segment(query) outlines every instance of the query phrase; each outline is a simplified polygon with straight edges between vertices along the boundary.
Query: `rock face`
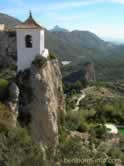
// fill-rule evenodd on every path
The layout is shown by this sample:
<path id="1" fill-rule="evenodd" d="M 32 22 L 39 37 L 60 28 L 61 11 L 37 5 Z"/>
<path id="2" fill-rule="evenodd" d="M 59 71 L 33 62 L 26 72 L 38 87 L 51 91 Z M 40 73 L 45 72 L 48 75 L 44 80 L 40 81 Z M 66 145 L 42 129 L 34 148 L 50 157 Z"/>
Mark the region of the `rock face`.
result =
<path id="1" fill-rule="evenodd" d="M 7 104 L 9 109 L 11 112 L 11 127 L 16 127 L 17 121 L 18 112 L 18 108 L 19 94 L 20 92 L 18 86 L 17 87 L 16 83 L 13 82 L 9 85 L 8 90 L 8 98 L 9 96 Z"/>
<path id="2" fill-rule="evenodd" d="M 92 81 L 96 81 L 95 68 L 93 63 L 86 63 L 84 66 L 84 78 L 87 82 Z"/>
<path id="3" fill-rule="evenodd" d="M 4 69 L 5 68 L 9 68 L 7 67 L 12 68 L 14 65 L 15 67 L 16 61 L 16 33 L 14 32 L 0 32 L 0 68 Z"/>
<path id="4" fill-rule="evenodd" d="M 39 68 L 33 65 L 31 69 L 31 74 L 30 81 L 33 95 L 33 99 L 31 103 L 30 104 L 30 109 L 32 119 L 31 120 L 31 126 L 30 124 L 32 136 L 37 143 L 42 143 L 48 145 L 56 145 L 58 141 L 58 116 L 60 112 L 64 111 L 64 104 L 63 91 L 62 84 L 61 80 L 62 80 L 60 71 L 59 66 L 57 60 L 53 60 L 51 61 L 47 61 L 45 65 L 41 68 Z"/>
<path id="5" fill-rule="evenodd" d="M 12 82 L 9 86 L 8 88 L 9 92 L 9 100 L 12 102 L 16 102 L 14 103 L 18 102 L 19 98 L 19 92 L 20 94 L 18 86 L 17 87 L 16 83 Z"/>
<path id="6" fill-rule="evenodd" d="M 38 65 L 34 64 L 31 66 L 29 79 L 28 84 L 28 88 L 30 85 L 31 96 L 31 100 L 27 102 L 23 108 L 24 112 L 28 111 L 31 115 L 31 119 L 29 124 L 32 137 L 35 142 L 41 145 L 52 147 L 54 149 L 58 142 L 58 127 L 59 115 L 64 112 L 64 99 L 62 83 L 62 78 L 60 70 L 58 61 L 55 59 L 53 60 L 47 60 L 41 67 Z"/>

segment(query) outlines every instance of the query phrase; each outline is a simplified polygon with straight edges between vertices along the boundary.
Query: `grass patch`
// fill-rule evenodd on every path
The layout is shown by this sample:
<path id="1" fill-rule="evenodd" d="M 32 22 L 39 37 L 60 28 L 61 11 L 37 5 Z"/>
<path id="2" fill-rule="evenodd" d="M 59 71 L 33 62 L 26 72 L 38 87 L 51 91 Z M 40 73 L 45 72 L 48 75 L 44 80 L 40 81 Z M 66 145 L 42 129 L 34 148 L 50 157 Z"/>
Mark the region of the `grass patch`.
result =
<path id="1" fill-rule="evenodd" d="M 119 133 L 124 135 L 124 128 L 118 128 L 119 132 Z"/>
<path id="2" fill-rule="evenodd" d="M 1 100 L 4 96 L 4 94 L 9 83 L 6 79 L 0 79 L 0 98 Z"/>

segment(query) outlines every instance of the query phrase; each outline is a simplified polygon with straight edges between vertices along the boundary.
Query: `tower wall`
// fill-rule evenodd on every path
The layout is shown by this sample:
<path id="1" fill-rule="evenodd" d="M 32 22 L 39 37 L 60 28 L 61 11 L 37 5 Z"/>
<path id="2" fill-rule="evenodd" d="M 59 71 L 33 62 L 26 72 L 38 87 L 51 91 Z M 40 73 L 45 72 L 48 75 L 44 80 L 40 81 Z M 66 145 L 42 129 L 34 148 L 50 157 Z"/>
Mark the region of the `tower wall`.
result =
<path id="1" fill-rule="evenodd" d="M 44 50 L 44 30 L 34 29 L 17 29 L 17 56 L 18 60 L 17 61 L 18 71 L 23 70 L 30 67 L 32 62 L 36 56 L 37 55 L 42 54 L 42 53 Z M 32 36 L 32 48 L 27 48 L 25 44 L 25 36 L 28 35 Z"/>

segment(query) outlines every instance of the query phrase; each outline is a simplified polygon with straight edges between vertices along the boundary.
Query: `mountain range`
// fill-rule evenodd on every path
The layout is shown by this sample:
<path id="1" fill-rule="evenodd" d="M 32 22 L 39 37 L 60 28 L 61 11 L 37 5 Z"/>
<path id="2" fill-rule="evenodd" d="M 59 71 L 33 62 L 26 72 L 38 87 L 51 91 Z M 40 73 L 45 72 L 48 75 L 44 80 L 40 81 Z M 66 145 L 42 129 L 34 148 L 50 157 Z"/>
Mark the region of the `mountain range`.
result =
<path id="1" fill-rule="evenodd" d="M 11 29 L 15 28 L 16 25 L 20 23 L 21 22 L 17 19 L 13 17 L 6 14 L 0 13 L 0 24 L 4 24 L 9 28 Z"/>
<path id="2" fill-rule="evenodd" d="M 68 30 L 57 25 L 54 27 L 52 27 L 54 28 L 49 31 L 53 32 L 70 32 Z"/>
<path id="3" fill-rule="evenodd" d="M 97 78 L 99 79 L 106 80 L 116 80 L 116 78 L 120 79 L 124 79 L 124 73 L 123 69 L 124 59 L 123 51 L 124 53 L 124 45 L 117 45 L 110 42 L 107 42 L 103 40 L 91 32 L 87 31 L 81 31 L 77 30 L 70 32 L 67 30 L 58 26 L 56 26 L 51 30 L 45 30 L 45 39 L 46 47 L 53 53 L 59 57 L 60 61 L 68 61 L 72 62 L 69 65 L 62 67 L 62 69 L 64 77 L 68 77 L 71 73 L 76 72 L 77 72 L 83 69 L 83 64 L 90 61 L 91 62 L 95 64 Z M 17 19 L 2 13 L 0 13 L 0 24 L 4 24 L 10 28 L 14 28 L 14 26 L 21 22 Z"/>

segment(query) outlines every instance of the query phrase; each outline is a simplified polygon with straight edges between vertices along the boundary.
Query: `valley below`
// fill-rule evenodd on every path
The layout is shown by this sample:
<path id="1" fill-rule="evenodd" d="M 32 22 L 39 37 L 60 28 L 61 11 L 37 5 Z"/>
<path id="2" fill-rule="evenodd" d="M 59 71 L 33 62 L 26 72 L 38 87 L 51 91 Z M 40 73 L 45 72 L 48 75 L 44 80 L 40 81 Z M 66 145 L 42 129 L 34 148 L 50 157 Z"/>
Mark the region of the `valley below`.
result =
<path id="1" fill-rule="evenodd" d="M 14 27 L 21 22 L 15 18 L 9 16 L 5 14 L 0 14 L 0 24 L 5 24 L 9 28 L 4 32 L 0 32 L 0 166 L 75 166 L 124 166 L 124 44 L 119 45 L 109 42 L 103 40 L 91 32 L 75 30 L 71 32 L 63 28 L 57 26 L 50 31 L 45 28 L 45 47 L 49 49 L 50 55 L 46 59 L 38 56 L 32 63 L 30 68 L 18 73 L 17 70 L 17 64 L 16 35 Z"/>

